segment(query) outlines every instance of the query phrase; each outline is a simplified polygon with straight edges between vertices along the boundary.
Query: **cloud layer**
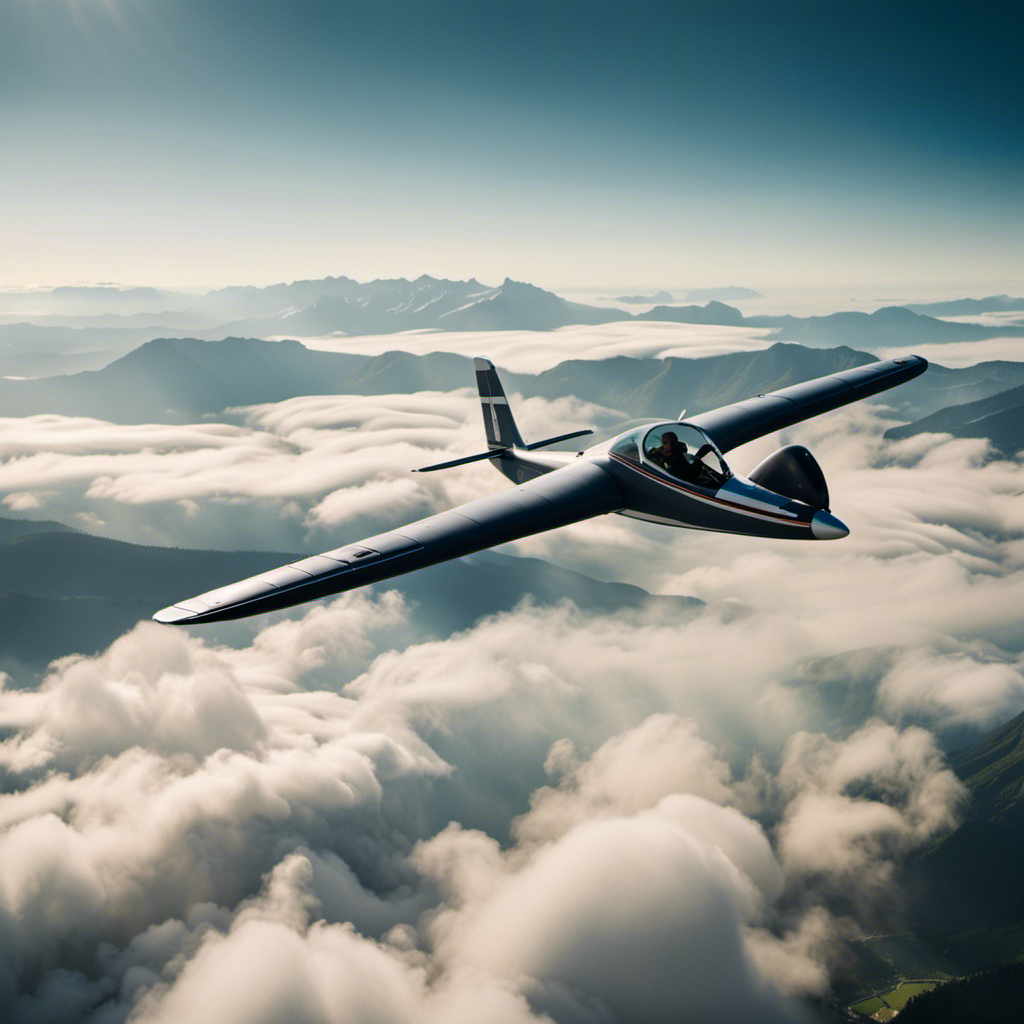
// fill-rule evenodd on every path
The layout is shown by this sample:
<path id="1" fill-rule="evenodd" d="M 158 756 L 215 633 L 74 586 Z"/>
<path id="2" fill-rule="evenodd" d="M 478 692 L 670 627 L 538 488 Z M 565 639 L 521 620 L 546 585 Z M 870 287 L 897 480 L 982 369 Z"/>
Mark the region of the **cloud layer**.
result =
<path id="1" fill-rule="evenodd" d="M 695 358 L 770 347 L 772 329 L 655 322 L 641 323 L 629 321 L 590 326 L 570 326 L 549 332 L 526 331 L 474 332 L 404 332 L 400 334 L 380 335 L 299 338 L 308 348 L 373 355 L 400 349 L 418 354 L 446 351 L 473 357 L 483 355 L 514 372 L 539 373 L 567 359 L 597 360 L 621 356 L 660 358 L 672 357 Z"/>
<path id="2" fill-rule="evenodd" d="M 0 996 L 15 1020 L 338 1020 L 472 1020 L 490 1012 L 525 1021 L 802 1020 L 806 1014 L 786 993 L 821 995 L 827 988 L 826 959 L 792 938 L 808 924 L 790 892 L 847 881 L 851 857 L 875 893 L 894 854 L 909 851 L 952 825 L 961 794 L 926 733 L 878 724 L 843 742 L 805 733 L 788 743 L 780 770 L 759 798 L 749 772 L 737 776 L 689 717 L 651 706 L 687 703 L 684 693 L 658 695 L 660 681 L 642 661 L 631 679 L 587 662 L 521 657 L 528 634 L 552 650 L 588 623 L 570 607 L 554 618 L 527 607 L 482 623 L 448 643 L 389 649 L 389 636 L 409 614 L 395 594 L 382 601 L 351 595 L 267 629 L 246 649 L 215 648 L 185 634 L 143 623 L 97 658 L 65 658 L 38 690 L 3 693 L 3 886 L 0 892 Z M 638 653 L 653 634 L 614 614 L 591 621 L 596 659 L 626 642 Z M 474 826 L 503 805 L 510 843 Z M 901 795 L 885 804 L 855 793 L 870 782 Z M 834 835 L 827 858 L 807 859 L 821 828 Z M 630 687 L 642 695 L 627 714 L 622 704 Z"/>
<path id="3" fill-rule="evenodd" d="M 204 423 L 180 427 L 151 424 L 122 426 L 85 418 L 48 415 L 0 419 L 0 499 L 6 510 L 58 517 L 125 540 L 196 547 L 287 549 L 315 544 L 338 546 L 339 531 L 368 520 L 383 527 L 407 522 L 500 488 L 503 481 L 489 466 L 471 466 L 445 474 L 415 477 L 410 470 L 448 457 L 479 451 L 483 445 L 480 405 L 475 392 L 465 389 L 452 393 L 376 396 L 312 396 L 234 411 L 234 423 Z M 622 414 L 570 398 L 549 401 L 535 397 L 517 403 L 517 419 L 528 436 L 550 436 L 564 431 L 565 422 L 588 424 L 607 430 L 622 421 Z"/>
<path id="4" fill-rule="evenodd" d="M 886 443 L 884 411 L 858 406 L 731 453 L 741 471 L 787 440 L 810 444 L 828 474 L 835 509 L 854 529 L 843 543 L 799 545 L 666 530 L 612 517 L 526 541 L 519 548 L 604 577 L 704 599 L 702 609 L 597 614 L 524 604 L 443 640 L 425 640 L 401 595 L 354 595 L 260 621 L 251 644 L 234 648 L 144 622 L 97 657 L 60 660 L 35 692 L 10 679 L 0 694 L 0 1004 L 20 1021 L 480 1021 L 805 1020 L 812 1011 L 794 997 L 825 998 L 846 936 L 898 924 L 895 879 L 903 859 L 955 826 L 964 792 L 943 762 L 941 746 L 1015 714 L 1024 700 L 1024 634 L 1016 614 L 1024 585 L 1024 471 L 1017 462 L 993 460 L 984 443 L 926 436 Z M 363 399 L 308 398 L 242 411 L 234 424 L 122 427 L 50 416 L 0 422 L 2 487 L 41 516 L 75 505 L 134 539 L 240 535 L 248 541 L 283 514 L 300 538 L 411 518 L 504 485 L 487 466 L 410 479 L 408 467 L 477 446 L 475 397 L 466 393 Z M 521 402 L 516 411 L 530 433 L 556 433 L 567 422 L 613 423 L 616 414 L 569 400 Z"/>

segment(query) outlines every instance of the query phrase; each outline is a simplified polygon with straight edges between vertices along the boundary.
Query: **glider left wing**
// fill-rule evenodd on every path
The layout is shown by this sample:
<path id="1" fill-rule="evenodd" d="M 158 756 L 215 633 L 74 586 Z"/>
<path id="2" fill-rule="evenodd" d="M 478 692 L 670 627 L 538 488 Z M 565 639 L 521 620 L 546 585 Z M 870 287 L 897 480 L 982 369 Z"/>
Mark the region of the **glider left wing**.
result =
<path id="1" fill-rule="evenodd" d="M 380 535 L 292 563 L 164 608 L 153 616 L 156 621 L 169 624 L 189 624 L 233 619 L 286 607 L 343 592 L 498 545 L 623 508 L 623 498 L 611 476 L 593 463 L 580 461 L 555 474 L 547 475 Z"/>

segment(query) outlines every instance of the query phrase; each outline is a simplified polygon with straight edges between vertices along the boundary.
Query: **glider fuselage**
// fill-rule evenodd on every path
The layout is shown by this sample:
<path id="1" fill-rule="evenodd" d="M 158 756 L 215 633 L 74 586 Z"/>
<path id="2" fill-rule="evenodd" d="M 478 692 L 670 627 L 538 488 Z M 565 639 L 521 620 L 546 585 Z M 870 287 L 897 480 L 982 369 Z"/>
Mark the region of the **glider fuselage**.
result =
<path id="1" fill-rule="evenodd" d="M 704 483 L 674 475 L 647 455 L 642 439 L 660 429 L 685 427 L 681 423 L 652 423 L 574 455 L 565 453 L 506 452 L 492 460 L 505 477 L 520 484 L 586 459 L 611 476 L 622 495 L 621 515 L 669 526 L 781 539 L 838 539 L 850 532 L 841 521 L 824 510 L 774 492 L 732 472 L 715 481 L 710 473 L 704 473 Z M 623 444 L 625 439 L 639 435 L 636 447 Z M 633 458 L 616 449 L 633 448 Z M 725 462 L 716 454 L 722 468 Z"/>

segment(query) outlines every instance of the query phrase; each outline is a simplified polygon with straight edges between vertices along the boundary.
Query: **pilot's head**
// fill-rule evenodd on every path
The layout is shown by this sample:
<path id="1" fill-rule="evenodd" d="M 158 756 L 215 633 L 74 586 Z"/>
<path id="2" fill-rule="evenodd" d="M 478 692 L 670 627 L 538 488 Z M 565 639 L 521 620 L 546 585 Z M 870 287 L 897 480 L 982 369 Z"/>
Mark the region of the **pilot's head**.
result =
<path id="1" fill-rule="evenodd" d="M 678 442 L 678 437 L 676 433 L 671 431 L 665 431 L 662 436 L 662 449 L 666 451 L 670 451 L 675 447 Z"/>

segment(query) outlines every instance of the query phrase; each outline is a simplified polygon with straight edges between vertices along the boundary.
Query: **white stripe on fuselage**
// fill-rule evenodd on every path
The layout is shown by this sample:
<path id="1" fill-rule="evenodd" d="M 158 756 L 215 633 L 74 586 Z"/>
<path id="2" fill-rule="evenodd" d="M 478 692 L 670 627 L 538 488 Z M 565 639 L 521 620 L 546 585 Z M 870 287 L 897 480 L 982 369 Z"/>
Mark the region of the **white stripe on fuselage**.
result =
<path id="1" fill-rule="evenodd" d="M 726 506 L 733 511 L 759 519 L 780 519 L 800 521 L 798 514 L 773 504 L 730 489 L 728 480 L 716 493 L 728 495 L 728 499 L 706 496 L 682 484 L 667 480 L 644 467 L 629 461 L 612 452 L 612 457 L 621 464 L 625 465 L 667 487 L 679 491 L 692 498 L 705 504 L 719 507 Z M 764 510 L 767 515 L 758 510 Z"/>

